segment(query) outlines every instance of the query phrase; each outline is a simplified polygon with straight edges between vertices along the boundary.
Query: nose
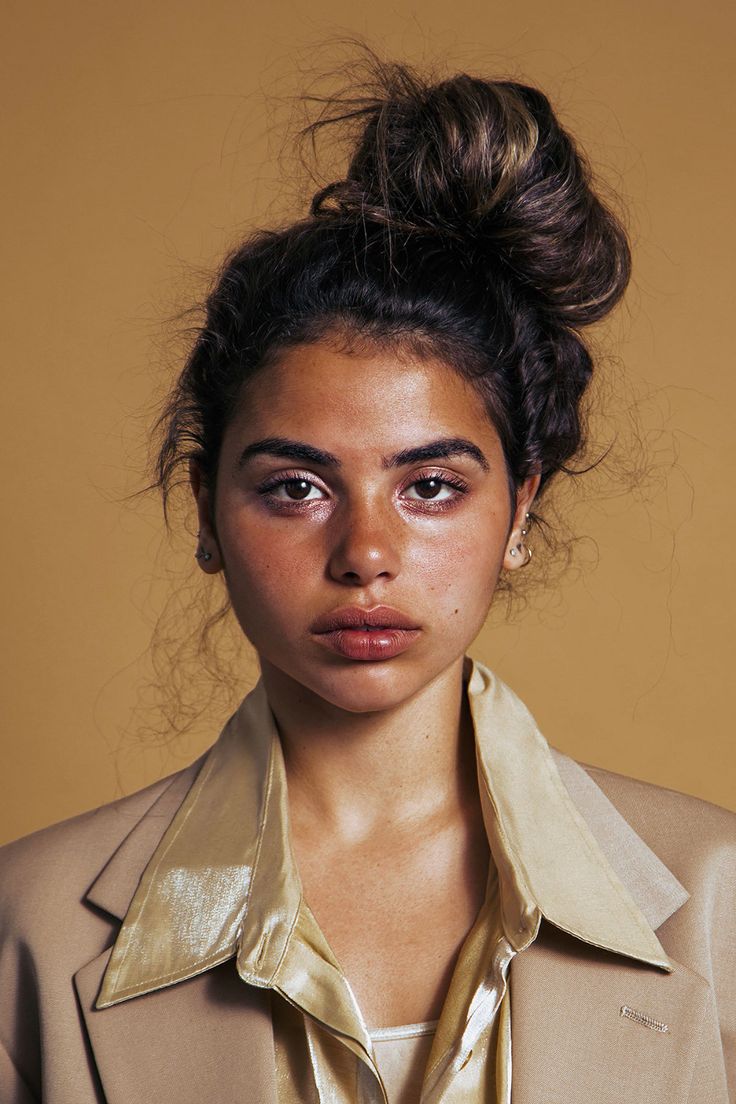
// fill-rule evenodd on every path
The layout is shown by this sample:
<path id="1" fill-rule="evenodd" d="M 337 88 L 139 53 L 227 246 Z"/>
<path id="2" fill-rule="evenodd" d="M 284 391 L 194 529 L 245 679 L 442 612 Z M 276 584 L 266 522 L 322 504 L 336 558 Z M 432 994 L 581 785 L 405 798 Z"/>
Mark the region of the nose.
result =
<path id="1" fill-rule="evenodd" d="M 375 501 L 363 502 L 346 505 L 334 518 L 327 566 L 330 577 L 337 581 L 355 586 L 365 586 L 380 578 L 389 580 L 398 574 L 400 567 L 400 555 L 396 529 L 397 520 L 390 509 L 382 510 Z"/>

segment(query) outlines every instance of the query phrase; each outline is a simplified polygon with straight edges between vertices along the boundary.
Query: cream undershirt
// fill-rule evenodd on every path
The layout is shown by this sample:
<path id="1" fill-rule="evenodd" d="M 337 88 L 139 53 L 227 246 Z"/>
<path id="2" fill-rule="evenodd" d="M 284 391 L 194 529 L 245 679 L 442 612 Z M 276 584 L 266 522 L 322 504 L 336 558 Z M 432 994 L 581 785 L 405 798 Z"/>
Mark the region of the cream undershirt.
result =
<path id="1" fill-rule="evenodd" d="M 376 1062 L 388 1096 L 388 1104 L 419 1104 L 422 1083 L 434 1036 L 437 1021 L 426 1022 L 369 1030 Z"/>

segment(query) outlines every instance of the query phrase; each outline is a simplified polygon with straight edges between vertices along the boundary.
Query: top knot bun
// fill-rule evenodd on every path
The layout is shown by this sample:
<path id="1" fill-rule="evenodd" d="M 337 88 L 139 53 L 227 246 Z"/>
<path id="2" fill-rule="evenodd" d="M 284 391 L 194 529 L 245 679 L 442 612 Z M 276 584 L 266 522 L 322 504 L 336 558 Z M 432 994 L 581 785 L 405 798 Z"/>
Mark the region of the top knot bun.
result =
<path id="1" fill-rule="evenodd" d="M 211 486 L 216 481 L 223 431 L 236 411 L 243 386 L 286 348 L 342 334 L 441 359 L 475 386 L 497 431 L 512 488 L 539 474 L 538 498 L 556 473 L 573 471 L 569 462 L 585 448 L 585 409 L 581 403 L 595 366 L 580 328 L 601 318 L 624 293 L 631 261 L 624 229 L 592 189 L 590 169 L 541 91 L 516 82 L 479 79 L 462 73 L 445 80 L 422 77 L 406 65 L 384 62 L 367 47 L 357 61 L 348 63 L 348 87 L 337 95 L 302 97 L 323 109 L 301 134 L 313 140 L 321 127 L 345 124 L 350 142 L 347 172 L 313 196 L 310 214 L 286 225 L 252 233 L 225 260 L 207 299 L 203 325 L 162 420 L 166 436 L 159 455 L 157 482 L 167 493 L 181 464 L 195 460 Z"/>
<path id="2" fill-rule="evenodd" d="M 603 317 L 620 299 L 629 280 L 631 260 L 625 230 L 591 187 L 591 172 L 585 157 L 557 119 L 546 96 L 540 90 L 510 81 L 492 81 L 462 74 L 432 85 L 407 66 L 373 60 L 369 96 L 327 101 L 339 109 L 306 127 L 308 133 L 335 121 L 360 120 L 363 124 L 345 178 L 327 185 L 314 196 L 310 213 L 317 218 L 356 217 L 384 223 L 388 230 L 442 235 L 487 269 L 502 264 L 513 280 L 567 327 L 580 328 Z"/>

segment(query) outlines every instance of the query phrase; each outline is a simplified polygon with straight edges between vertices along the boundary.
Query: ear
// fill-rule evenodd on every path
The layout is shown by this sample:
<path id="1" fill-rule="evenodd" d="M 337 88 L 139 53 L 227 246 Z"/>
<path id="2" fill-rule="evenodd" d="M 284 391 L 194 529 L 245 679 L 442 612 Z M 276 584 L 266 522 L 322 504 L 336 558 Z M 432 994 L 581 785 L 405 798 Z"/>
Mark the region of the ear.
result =
<path id="1" fill-rule="evenodd" d="M 527 517 L 538 491 L 541 480 L 541 473 L 536 473 L 527 477 L 517 490 L 516 505 L 503 562 L 503 568 L 510 570 L 515 570 L 526 565 L 530 562 L 532 554 L 531 548 L 527 543 L 527 535 L 529 528 Z"/>
<path id="2" fill-rule="evenodd" d="M 205 573 L 215 574 L 222 570 L 222 561 L 218 542 L 216 537 L 212 511 L 213 507 L 211 500 L 210 491 L 199 464 L 196 460 L 191 460 L 189 464 L 189 478 L 197 509 L 198 523 L 198 545 L 195 555 L 199 565 Z"/>

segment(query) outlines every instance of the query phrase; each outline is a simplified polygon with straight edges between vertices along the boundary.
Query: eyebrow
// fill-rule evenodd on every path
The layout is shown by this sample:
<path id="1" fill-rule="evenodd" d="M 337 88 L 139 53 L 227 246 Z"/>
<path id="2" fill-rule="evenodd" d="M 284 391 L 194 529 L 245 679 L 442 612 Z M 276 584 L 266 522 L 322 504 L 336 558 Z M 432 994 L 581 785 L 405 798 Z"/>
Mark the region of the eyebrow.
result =
<path id="1" fill-rule="evenodd" d="M 456 456 L 466 456 L 474 460 L 486 472 L 490 470 L 489 462 L 480 448 L 465 437 L 442 437 L 420 445 L 404 449 L 382 458 L 382 467 L 387 469 Z M 256 441 L 246 446 L 241 452 L 237 462 L 238 469 L 252 457 L 264 454 L 332 468 L 340 468 L 343 464 L 334 454 L 304 442 L 284 437 L 274 436 Z"/>
<path id="2" fill-rule="evenodd" d="M 489 462 L 480 448 L 467 438 L 461 437 L 442 437 L 422 445 L 405 449 L 383 458 L 383 468 L 389 468 L 456 456 L 466 456 L 476 461 L 484 471 L 488 471 L 490 467 Z"/>
<path id="3" fill-rule="evenodd" d="M 242 467 L 252 457 L 263 454 L 289 459 L 300 460 L 304 462 L 329 467 L 341 467 L 341 461 L 331 453 L 306 443 L 288 438 L 274 436 L 258 440 L 245 447 L 238 458 L 238 467 Z"/>

